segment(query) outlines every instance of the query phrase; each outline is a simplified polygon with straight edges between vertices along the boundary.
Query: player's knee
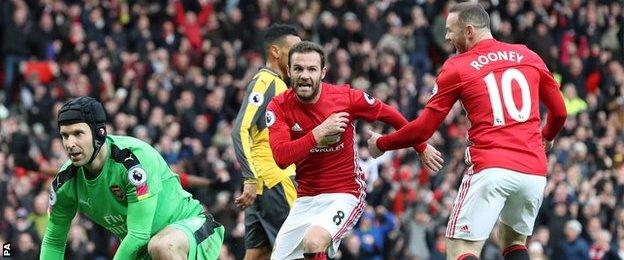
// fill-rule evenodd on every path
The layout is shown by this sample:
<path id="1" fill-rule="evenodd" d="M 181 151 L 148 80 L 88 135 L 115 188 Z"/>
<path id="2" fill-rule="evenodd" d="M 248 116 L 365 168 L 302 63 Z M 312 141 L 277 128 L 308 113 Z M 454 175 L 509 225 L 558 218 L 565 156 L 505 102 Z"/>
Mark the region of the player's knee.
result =
<path id="1" fill-rule="evenodd" d="M 148 253 L 154 258 L 164 257 L 167 256 L 169 251 L 173 248 L 173 244 L 166 238 L 165 237 L 155 236 L 149 241 L 148 246 Z"/>
<path id="2" fill-rule="evenodd" d="M 325 243 L 322 239 L 318 238 L 306 238 L 308 239 L 304 239 L 303 244 L 305 253 L 306 252 L 319 252 L 324 251 Z"/>
<path id="3" fill-rule="evenodd" d="M 155 236 L 149 241 L 148 246 L 148 252 L 150 256 L 154 259 L 171 259 L 175 258 L 174 256 L 181 254 L 181 245 L 171 238 L 166 236 Z"/>
<path id="4" fill-rule="evenodd" d="M 312 226 L 305 235 L 303 241 L 304 252 L 309 252 L 311 253 L 316 252 L 320 252 L 324 251 L 331 242 L 331 236 L 326 230 L 322 228 L 317 226 Z"/>

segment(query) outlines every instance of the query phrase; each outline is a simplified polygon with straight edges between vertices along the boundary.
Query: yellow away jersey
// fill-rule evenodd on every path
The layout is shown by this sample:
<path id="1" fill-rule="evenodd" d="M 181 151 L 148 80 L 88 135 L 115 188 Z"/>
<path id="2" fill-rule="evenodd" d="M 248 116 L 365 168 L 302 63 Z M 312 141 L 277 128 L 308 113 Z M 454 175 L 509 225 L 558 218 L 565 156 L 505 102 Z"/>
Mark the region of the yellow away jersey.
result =
<path id="1" fill-rule="evenodd" d="M 239 111 L 233 127 L 232 136 L 237 158 L 242 168 L 244 178 L 253 177 L 258 178 L 258 184 L 257 193 L 261 195 L 263 184 L 270 188 L 284 180 L 295 174 L 295 167 L 293 164 L 284 170 L 280 169 L 275 163 L 269 143 L 269 132 L 266 126 L 265 117 L 266 107 L 273 97 L 287 90 L 287 87 L 283 80 L 274 72 L 265 66 L 257 72 L 249 83 L 246 88 L 246 97 Z"/>

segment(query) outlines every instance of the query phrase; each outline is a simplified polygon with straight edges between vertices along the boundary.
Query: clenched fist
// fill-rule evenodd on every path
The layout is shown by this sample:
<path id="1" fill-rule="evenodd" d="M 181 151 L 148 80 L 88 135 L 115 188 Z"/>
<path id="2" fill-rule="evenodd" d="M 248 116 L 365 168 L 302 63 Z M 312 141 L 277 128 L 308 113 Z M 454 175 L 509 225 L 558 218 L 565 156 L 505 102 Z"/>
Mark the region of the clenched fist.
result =
<path id="1" fill-rule="evenodd" d="M 346 129 L 348 125 L 349 121 L 349 114 L 346 112 L 339 112 L 331 115 L 323 122 L 312 130 L 313 134 L 316 141 L 318 145 L 326 145 L 334 143 L 338 141 L 341 135 Z"/>

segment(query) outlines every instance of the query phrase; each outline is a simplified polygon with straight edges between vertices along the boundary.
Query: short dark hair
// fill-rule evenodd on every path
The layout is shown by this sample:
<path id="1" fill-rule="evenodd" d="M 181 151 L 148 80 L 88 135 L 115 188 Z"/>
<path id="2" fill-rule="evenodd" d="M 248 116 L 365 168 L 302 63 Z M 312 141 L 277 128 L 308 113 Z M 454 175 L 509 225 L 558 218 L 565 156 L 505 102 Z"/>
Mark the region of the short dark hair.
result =
<path id="1" fill-rule="evenodd" d="M 289 53 L 288 65 L 290 66 L 291 64 L 292 55 L 295 53 L 304 53 L 315 52 L 319 54 L 321 62 L 321 68 L 325 67 L 325 61 L 326 59 L 325 54 L 323 48 L 319 45 L 315 43 L 308 41 L 301 41 L 293 46 L 290 50 Z"/>
<path id="2" fill-rule="evenodd" d="M 279 44 L 284 37 L 289 35 L 298 36 L 297 31 L 294 26 L 285 24 L 272 24 L 268 29 L 264 37 L 264 41 L 265 49 L 274 44 Z"/>
<path id="3" fill-rule="evenodd" d="M 453 6 L 449 9 L 449 13 L 458 13 L 458 19 L 461 24 L 471 24 L 477 28 L 490 28 L 490 20 L 489 15 L 481 5 L 477 3 L 469 2 L 462 2 L 464 3 L 459 3 Z"/>

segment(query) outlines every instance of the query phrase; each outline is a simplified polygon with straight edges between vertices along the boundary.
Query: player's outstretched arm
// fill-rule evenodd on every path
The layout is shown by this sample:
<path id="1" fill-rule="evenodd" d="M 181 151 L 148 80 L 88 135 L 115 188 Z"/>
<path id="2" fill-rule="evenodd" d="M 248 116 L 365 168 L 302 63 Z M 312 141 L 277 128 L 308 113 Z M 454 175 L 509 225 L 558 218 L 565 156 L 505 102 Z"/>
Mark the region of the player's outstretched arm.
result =
<path id="1" fill-rule="evenodd" d="M 442 168 L 442 164 L 444 161 L 441 156 L 441 153 L 431 145 L 427 144 L 426 149 L 421 153 L 419 153 L 419 157 L 422 163 L 430 170 L 434 172 L 438 171 Z M 378 133 L 370 131 L 369 133 L 371 137 L 367 140 L 369 151 L 372 157 L 376 158 L 382 155 L 384 152 L 380 150 L 377 146 L 377 140 L 382 136 Z"/>
<path id="2" fill-rule="evenodd" d="M 369 121 L 380 121 L 390 125 L 397 130 L 408 124 L 408 120 L 396 109 L 374 98 L 368 94 L 360 90 L 354 89 L 349 90 L 351 104 L 350 108 L 353 118 L 362 119 Z M 415 144 L 414 148 L 418 153 L 422 153 L 427 148 L 427 144 L 423 142 L 419 144 Z"/>
<path id="3" fill-rule="evenodd" d="M 146 199 L 128 203 L 127 216 L 127 220 L 126 220 L 128 232 L 126 236 L 122 241 L 114 257 L 115 260 L 128 259 L 137 259 L 139 250 L 146 247 L 151 237 L 151 230 L 153 219 L 155 214 L 158 197 L 158 193 Z"/>
<path id="4" fill-rule="evenodd" d="M 413 145 L 414 149 L 418 152 L 421 163 L 425 165 L 430 171 L 436 172 L 442 168 L 442 164 L 444 161 L 441 156 L 441 153 L 434 147 L 424 142 Z M 378 119 L 393 126 L 397 131 L 409 123 L 397 110 L 390 106 L 386 104 L 382 103 L 382 108 Z"/>
<path id="5" fill-rule="evenodd" d="M 376 146 L 382 151 L 393 150 L 405 148 L 412 146 L 415 143 L 422 143 L 429 139 L 435 132 L 437 128 L 442 122 L 447 114 L 439 111 L 438 111 L 427 106 L 419 117 L 397 131 L 388 135 L 379 137 L 376 142 Z"/>

